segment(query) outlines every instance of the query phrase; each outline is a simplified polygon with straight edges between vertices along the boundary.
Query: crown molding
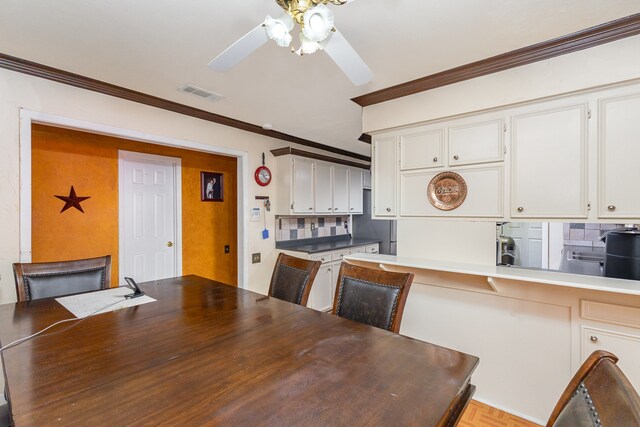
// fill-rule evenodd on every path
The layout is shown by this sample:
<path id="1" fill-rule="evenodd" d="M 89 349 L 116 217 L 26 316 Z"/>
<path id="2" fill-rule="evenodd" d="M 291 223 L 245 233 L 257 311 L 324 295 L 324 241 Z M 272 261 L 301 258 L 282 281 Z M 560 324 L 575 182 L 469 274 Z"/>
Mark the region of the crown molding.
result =
<path id="1" fill-rule="evenodd" d="M 367 165 L 329 156 L 297 149 L 290 147 L 283 147 L 285 148 L 274 149 L 270 152 L 276 157 L 287 155 L 293 155 L 319 160 L 340 164 L 352 167 L 361 168 L 366 170 L 370 170 L 370 165 Z"/>
<path id="2" fill-rule="evenodd" d="M 372 143 L 372 137 L 370 134 L 364 133 L 357 139 L 360 141 L 370 144 Z"/>
<path id="3" fill-rule="evenodd" d="M 188 116 L 250 132 L 277 139 L 365 161 L 371 161 L 370 157 L 358 154 L 345 150 L 297 137 L 273 130 L 266 130 L 259 126 L 164 99 L 98 80 L 23 59 L 0 53 L 0 67 L 9 70 L 104 94 Z"/>
<path id="4" fill-rule="evenodd" d="M 640 13 L 638 13 L 550 40 L 464 65 L 367 94 L 352 98 L 352 101 L 363 107 L 372 105 L 448 85 L 540 61 L 593 47 L 628 37 L 640 34 Z"/>

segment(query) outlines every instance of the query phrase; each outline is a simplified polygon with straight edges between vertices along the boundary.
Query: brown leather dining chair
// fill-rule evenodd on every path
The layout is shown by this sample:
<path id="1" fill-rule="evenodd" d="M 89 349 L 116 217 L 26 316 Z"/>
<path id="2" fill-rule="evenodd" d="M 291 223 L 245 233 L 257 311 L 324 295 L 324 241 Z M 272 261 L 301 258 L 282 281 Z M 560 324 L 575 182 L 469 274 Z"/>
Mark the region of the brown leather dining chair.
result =
<path id="1" fill-rule="evenodd" d="M 14 263 L 13 267 L 18 301 L 26 301 L 73 294 L 110 288 L 111 255 L 102 257 L 69 261 L 37 263 Z"/>
<path id="2" fill-rule="evenodd" d="M 341 317 L 398 333 L 400 328 L 404 307 L 414 275 L 410 273 L 391 272 L 367 268 L 353 265 L 343 262 L 340 268 L 332 313 Z"/>
<path id="3" fill-rule="evenodd" d="M 306 306 L 316 275 L 321 265 L 321 261 L 313 261 L 299 258 L 280 253 L 277 258 L 273 272 L 268 293 L 269 296 L 300 305 Z"/>
<path id="4" fill-rule="evenodd" d="M 633 426 L 640 426 L 640 397 L 629 381 L 617 365 L 618 358 L 610 352 L 599 350 L 591 354 L 579 369 L 568 385 L 555 407 L 547 423 L 547 427 L 568 427 Z"/>

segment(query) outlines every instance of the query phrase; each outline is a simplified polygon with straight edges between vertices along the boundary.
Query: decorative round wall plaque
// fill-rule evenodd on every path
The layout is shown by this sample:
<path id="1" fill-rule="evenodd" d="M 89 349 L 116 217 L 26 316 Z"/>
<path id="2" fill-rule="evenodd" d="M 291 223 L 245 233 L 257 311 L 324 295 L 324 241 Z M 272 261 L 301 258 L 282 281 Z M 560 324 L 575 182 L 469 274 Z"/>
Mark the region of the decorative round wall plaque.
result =
<path id="1" fill-rule="evenodd" d="M 448 211 L 457 208 L 464 202 L 467 194 L 467 187 L 465 181 L 459 174 L 452 172 L 443 172 L 436 175 L 430 182 L 427 188 L 427 195 L 430 202 L 433 206 L 440 210 Z"/>

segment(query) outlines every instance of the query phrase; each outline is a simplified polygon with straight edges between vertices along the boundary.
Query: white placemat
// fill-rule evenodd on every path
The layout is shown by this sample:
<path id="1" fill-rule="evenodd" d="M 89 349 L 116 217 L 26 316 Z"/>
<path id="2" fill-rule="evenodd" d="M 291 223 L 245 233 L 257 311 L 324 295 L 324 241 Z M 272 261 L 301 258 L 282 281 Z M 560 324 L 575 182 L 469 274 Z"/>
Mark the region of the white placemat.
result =
<path id="1" fill-rule="evenodd" d="M 157 301 L 146 295 L 131 299 L 125 299 L 125 295 L 133 293 L 132 289 L 125 287 L 117 287 L 99 291 L 57 298 L 56 301 L 62 305 L 78 318 L 83 318 L 90 315 L 114 311 L 123 308 L 135 306 Z"/>

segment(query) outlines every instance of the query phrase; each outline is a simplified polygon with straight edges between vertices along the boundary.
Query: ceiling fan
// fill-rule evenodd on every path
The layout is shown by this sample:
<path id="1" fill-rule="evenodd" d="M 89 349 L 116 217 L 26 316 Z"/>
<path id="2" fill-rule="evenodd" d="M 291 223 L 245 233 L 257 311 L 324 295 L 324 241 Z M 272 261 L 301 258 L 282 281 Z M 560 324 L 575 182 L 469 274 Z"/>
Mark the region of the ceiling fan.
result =
<path id="1" fill-rule="evenodd" d="M 225 71 L 229 70 L 270 39 L 275 41 L 279 46 L 290 47 L 292 40 L 291 32 L 297 23 L 300 28 L 299 36 L 300 44 L 299 49 L 291 48 L 292 52 L 300 55 L 313 53 L 319 50 L 324 50 L 355 85 L 361 85 L 370 81 L 373 77 L 371 70 L 339 31 L 333 26 L 334 22 L 333 14 L 326 4 L 342 5 L 355 0 L 276 0 L 277 4 L 285 11 L 279 18 L 273 18 L 267 14 L 265 20 L 233 44 L 209 63 L 208 67 L 217 71 Z"/>

